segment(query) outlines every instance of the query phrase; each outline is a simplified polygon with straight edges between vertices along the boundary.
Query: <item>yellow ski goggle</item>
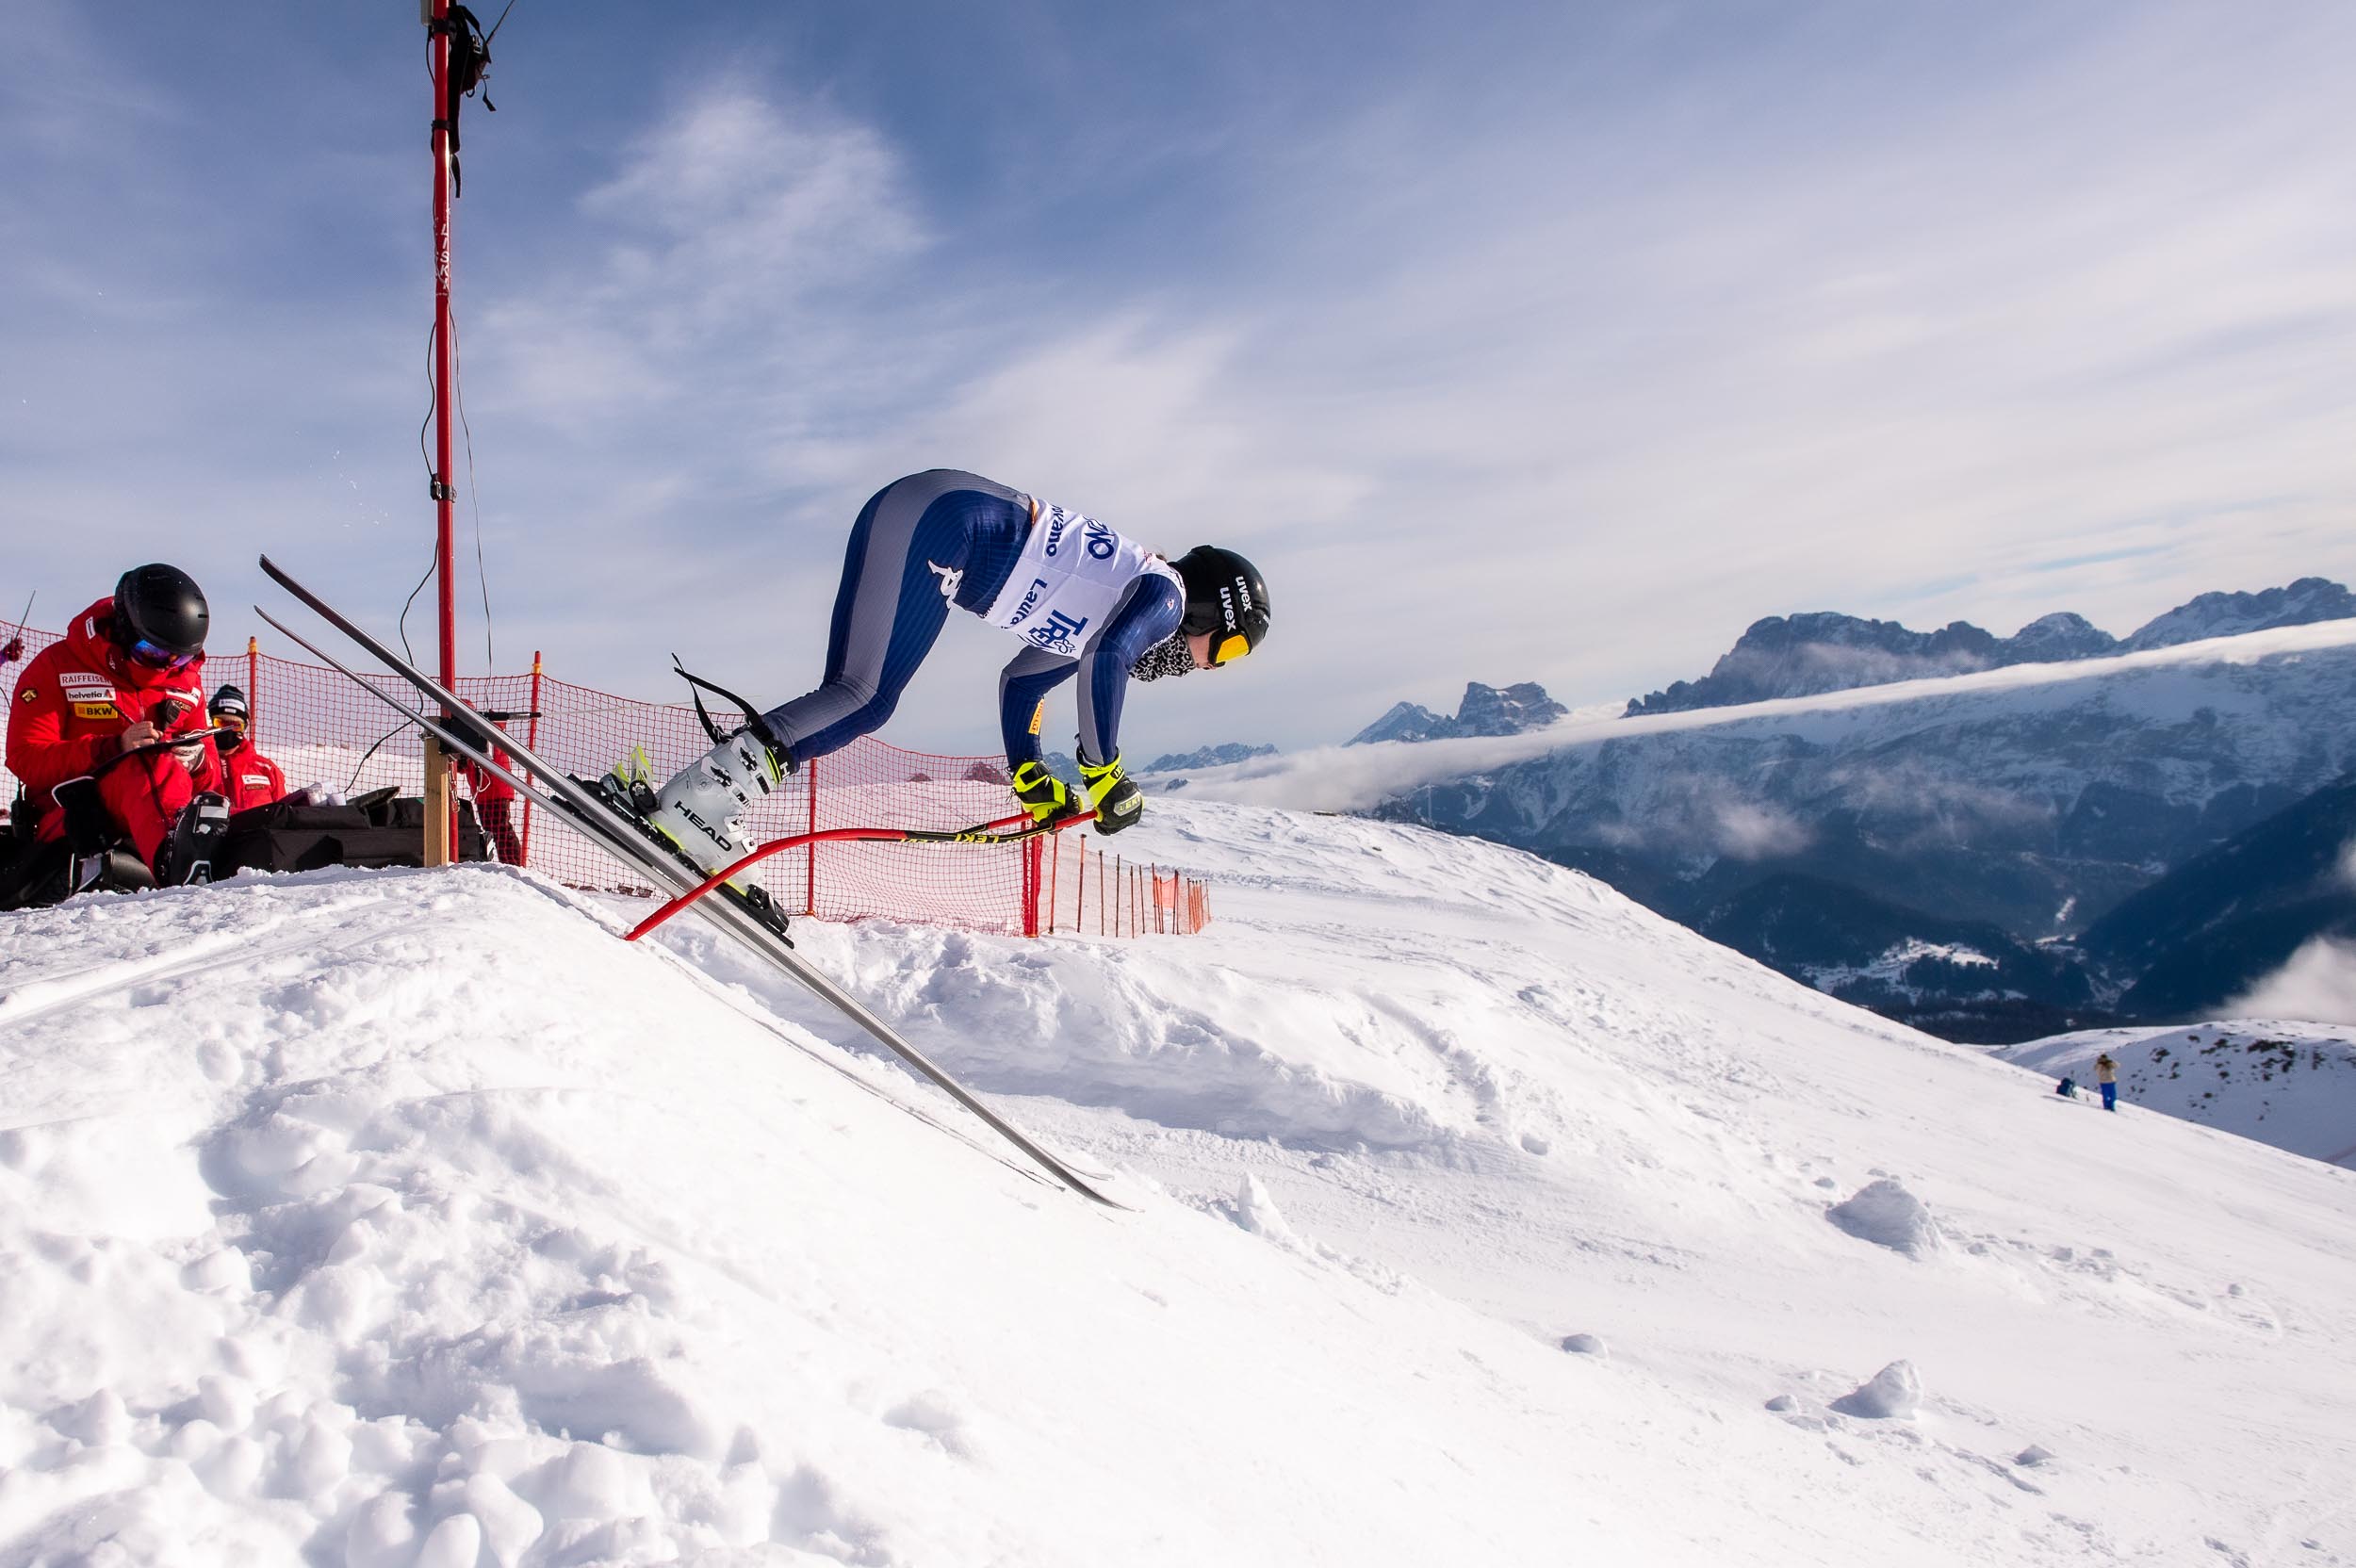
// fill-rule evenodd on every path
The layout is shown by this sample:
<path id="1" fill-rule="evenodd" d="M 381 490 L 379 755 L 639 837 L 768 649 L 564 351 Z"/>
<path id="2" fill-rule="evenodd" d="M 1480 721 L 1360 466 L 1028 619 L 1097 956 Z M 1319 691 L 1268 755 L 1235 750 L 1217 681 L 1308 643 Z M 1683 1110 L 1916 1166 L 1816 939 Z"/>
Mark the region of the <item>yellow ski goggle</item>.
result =
<path id="1" fill-rule="evenodd" d="M 1212 667 L 1218 667 L 1227 662 L 1245 657 L 1251 650 L 1250 644 L 1244 636 L 1239 633 L 1227 636 L 1215 642 L 1212 647 Z"/>

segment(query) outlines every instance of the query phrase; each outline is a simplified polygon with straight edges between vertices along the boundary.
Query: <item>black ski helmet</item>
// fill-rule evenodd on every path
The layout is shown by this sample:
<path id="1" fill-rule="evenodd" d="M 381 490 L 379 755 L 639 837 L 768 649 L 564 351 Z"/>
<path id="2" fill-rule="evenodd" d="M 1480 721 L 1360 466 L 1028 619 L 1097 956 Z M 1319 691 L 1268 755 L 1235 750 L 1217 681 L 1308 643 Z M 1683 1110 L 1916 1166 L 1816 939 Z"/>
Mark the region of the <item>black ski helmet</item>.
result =
<path id="1" fill-rule="evenodd" d="M 1181 629 L 1185 634 L 1210 633 L 1213 666 L 1222 664 L 1256 649 L 1265 639 L 1269 620 L 1269 600 L 1265 582 L 1257 568 L 1237 553 L 1218 547 L 1199 546 L 1172 563 L 1186 586 L 1186 609 Z"/>
<path id="2" fill-rule="evenodd" d="M 112 636 L 118 646 L 149 663 L 161 662 L 142 648 L 184 662 L 202 654 L 209 624 L 209 609 L 201 589 L 185 572 L 165 564 L 149 564 L 125 572 L 118 581 L 112 603 Z"/>

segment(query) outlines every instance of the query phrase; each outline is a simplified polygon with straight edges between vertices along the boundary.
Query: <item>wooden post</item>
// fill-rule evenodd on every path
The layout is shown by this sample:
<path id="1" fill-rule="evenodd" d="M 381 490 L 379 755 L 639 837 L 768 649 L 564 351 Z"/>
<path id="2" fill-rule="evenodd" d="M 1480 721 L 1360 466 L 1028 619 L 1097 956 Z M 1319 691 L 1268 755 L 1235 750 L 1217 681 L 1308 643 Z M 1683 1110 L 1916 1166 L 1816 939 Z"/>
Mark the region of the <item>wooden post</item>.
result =
<path id="1" fill-rule="evenodd" d="M 451 771 L 438 740 L 428 734 L 424 742 L 425 784 L 424 792 L 423 862 L 427 867 L 445 867 L 452 861 L 450 824 L 454 804 L 451 787 Z"/>

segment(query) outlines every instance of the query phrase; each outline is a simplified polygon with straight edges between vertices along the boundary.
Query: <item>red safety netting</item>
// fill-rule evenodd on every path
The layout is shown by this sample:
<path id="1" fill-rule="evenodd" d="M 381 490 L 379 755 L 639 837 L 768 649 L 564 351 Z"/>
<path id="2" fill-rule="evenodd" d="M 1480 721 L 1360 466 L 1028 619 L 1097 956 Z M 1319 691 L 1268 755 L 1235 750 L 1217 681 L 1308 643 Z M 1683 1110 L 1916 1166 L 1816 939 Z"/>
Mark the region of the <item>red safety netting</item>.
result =
<path id="1" fill-rule="evenodd" d="M 1114 874 L 1074 832 L 1057 840 L 1000 846 L 828 843 L 778 853 L 749 873 L 786 911 L 839 920 L 877 917 L 1019 935 L 1063 931 L 1129 935 L 1198 929 L 1208 914 L 1201 888 L 1170 872 Z M 417 731 L 333 669 L 266 655 L 254 648 L 206 660 L 207 688 L 237 683 L 251 702 L 253 743 L 280 763 L 291 789 L 318 783 L 351 795 L 390 785 L 411 793 L 423 789 L 423 752 Z M 745 825 L 755 841 L 842 827 L 959 828 L 1005 817 L 1016 808 L 1000 759 L 913 753 L 867 738 L 807 766 L 761 805 Z M 643 748 L 650 775 L 660 782 L 710 746 L 691 706 L 640 702 L 546 677 L 536 659 L 532 674 L 459 678 L 457 693 L 487 712 L 513 714 L 502 725 L 551 764 L 588 778 Z M 527 865 L 575 887 L 647 894 L 642 877 L 562 821 L 522 803 L 515 823 Z M 58 634 L 23 629 L 24 656 L 4 670 L 10 701 L 25 663 Z M 1113 897 L 1078 884 L 1082 866 L 1097 880 L 1131 883 L 1111 910 L 1085 906 Z M 411 689 L 391 678 L 374 678 L 406 703 Z M 743 722 L 744 714 L 713 710 L 723 727 Z M 0 771 L 0 787 L 12 798 L 16 781 Z M 0 645 L 21 629 L 0 623 Z"/>

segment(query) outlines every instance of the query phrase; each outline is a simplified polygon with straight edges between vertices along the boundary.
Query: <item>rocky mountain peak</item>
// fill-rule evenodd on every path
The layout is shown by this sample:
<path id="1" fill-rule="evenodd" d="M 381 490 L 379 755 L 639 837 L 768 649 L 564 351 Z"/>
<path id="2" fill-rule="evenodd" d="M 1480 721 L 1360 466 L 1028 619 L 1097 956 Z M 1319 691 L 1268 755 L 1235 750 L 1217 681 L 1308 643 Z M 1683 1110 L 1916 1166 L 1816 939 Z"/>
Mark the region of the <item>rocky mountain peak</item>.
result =
<path id="1" fill-rule="evenodd" d="M 1469 681 L 1455 716 L 1444 716 L 1417 704 L 1401 701 L 1345 743 L 1352 744 L 1511 735 L 1551 723 L 1569 710 L 1549 697 L 1541 684 L 1527 681 L 1499 688 Z"/>

